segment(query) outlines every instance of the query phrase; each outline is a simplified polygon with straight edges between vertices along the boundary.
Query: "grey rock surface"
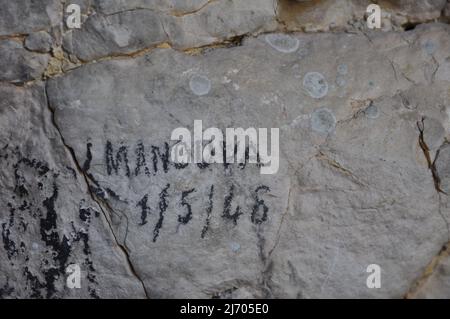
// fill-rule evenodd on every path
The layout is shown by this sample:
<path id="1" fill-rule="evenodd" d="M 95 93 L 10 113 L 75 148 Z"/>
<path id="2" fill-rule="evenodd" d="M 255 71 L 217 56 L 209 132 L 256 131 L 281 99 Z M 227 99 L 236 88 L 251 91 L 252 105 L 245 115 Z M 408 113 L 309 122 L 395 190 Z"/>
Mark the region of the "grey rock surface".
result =
<path id="1" fill-rule="evenodd" d="M 450 31 L 446 1 L 381 1 L 382 29 L 369 31 L 364 22 L 368 1 L 192 0 L 77 1 L 83 12 L 81 29 L 67 29 L 61 1 L 0 1 L 0 57 L 0 298 L 265 298 L 449 298 L 448 276 L 450 229 Z M 204 128 L 279 128 L 280 169 L 273 175 L 263 175 L 259 164 L 174 163 L 170 157 L 173 129 L 183 127 L 193 131 L 194 120 L 201 120 Z M 381 289 L 371 289 L 366 285 L 367 267 L 374 263 L 382 268 Z M 73 264 L 81 267 L 81 289 L 70 289 L 67 284 L 67 269 Z"/>
<path id="2" fill-rule="evenodd" d="M 0 298 L 109 298 L 128 297 L 141 298 L 145 297 L 142 285 L 132 274 L 125 255 L 117 246 L 100 207 L 90 196 L 83 177 L 79 172 L 52 121 L 52 115 L 48 108 L 43 84 L 39 83 L 26 89 L 4 84 L 0 85 L 0 126 L 0 161 L 2 169 L 0 173 L 1 201 L 0 200 L 2 244 L 0 248 Z M 72 264 L 78 264 L 81 269 L 81 280 L 83 284 L 80 289 L 69 289 L 66 285 L 66 268 Z"/>
<path id="3" fill-rule="evenodd" d="M 49 56 L 36 53 L 31 53 L 24 48 L 20 42 L 13 40 L 5 39 L 7 40 L 0 40 L 0 81 L 7 81 L 17 83 L 38 79 L 42 76 L 49 60 Z"/>
<path id="4" fill-rule="evenodd" d="M 13 1 L 7 0 L 1 0 L 0 3 L 1 10 L 0 11 L 0 36 L 11 35 L 26 34 L 48 28 L 59 23 L 61 18 L 62 8 L 61 1 L 55 0 L 42 0 L 38 1 L 22 0 L 17 0 Z"/>
<path id="5" fill-rule="evenodd" d="M 53 42 L 51 35 L 44 31 L 40 31 L 40 32 L 33 33 L 26 37 L 24 44 L 27 49 L 31 51 L 35 51 L 43 53 L 47 53 L 51 51 Z"/>

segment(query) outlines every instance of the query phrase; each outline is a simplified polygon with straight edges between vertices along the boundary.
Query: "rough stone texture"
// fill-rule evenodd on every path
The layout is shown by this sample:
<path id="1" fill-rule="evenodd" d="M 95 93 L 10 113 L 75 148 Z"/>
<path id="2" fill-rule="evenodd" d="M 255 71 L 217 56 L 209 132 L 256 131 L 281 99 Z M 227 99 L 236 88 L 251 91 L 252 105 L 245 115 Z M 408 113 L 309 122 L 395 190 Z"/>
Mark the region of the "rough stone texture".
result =
<path id="1" fill-rule="evenodd" d="M 33 33 L 28 36 L 25 40 L 24 44 L 27 49 L 33 51 L 35 51 L 43 53 L 47 53 L 51 51 L 53 42 L 52 38 L 47 32 L 41 31 L 39 32 Z"/>
<path id="2" fill-rule="evenodd" d="M 447 298 L 450 294 L 449 275 L 450 277 L 450 262 L 448 246 L 444 248 L 438 256 L 438 257 L 434 259 L 426 269 L 426 275 L 429 277 L 425 283 L 421 288 L 413 297 L 418 298 L 426 298 L 430 299 L 435 298 Z"/>
<path id="3" fill-rule="evenodd" d="M 130 0 L 94 0 L 94 6 L 100 13 L 111 14 L 128 10 L 132 10 L 136 8 L 140 8 L 160 11 L 169 12 L 175 15 L 179 15 L 191 13 L 199 10 L 210 2 L 213 2 L 210 0 Z"/>
<path id="4" fill-rule="evenodd" d="M 20 82 L 24 82 L 40 78 L 47 66 L 49 58 L 47 55 L 38 54 L 29 52 L 25 49 L 23 47 L 21 43 L 15 40 L 0 40 L 0 81 L 7 81 L 15 83 Z"/>
<path id="5" fill-rule="evenodd" d="M 3 10 L 0 10 L 0 36 L 16 34 L 25 34 L 48 28 L 59 23 L 62 10 L 61 1 L 55 0 L 16 0 L 12 1 L 8 0 L 0 0 L 0 6 Z"/>
<path id="6" fill-rule="evenodd" d="M 129 53 L 166 41 L 167 37 L 164 32 L 159 15 L 153 12 L 145 10 L 136 10 L 120 13 L 106 17 L 97 15 L 93 15 L 85 22 L 83 30 L 76 30 L 72 33 L 68 33 L 64 40 L 65 48 L 82 60 L 88 61 L 105 56 Z"/>
<path id="7" fill-rule="evenodd" d="M 58 5 L 50 0 L 39 5 L 32 1 L 3 4 L 16 22 L 19 7 L 29 13 L 23 24 L 0 24 L 0 62 L 0 223 L 2 235 L 0 249 L 0 298 L 134 297 L 309 298 L 449 298 L 448 261 L 450 172 L 450 26 L 446 22 L 448 2 L 380 1 L 383 12 L 383 30 L 368 31 L 364 22 L 365 2 L 355 1 L 274 1 L 270 0 L 162 1 L 97 1 L 83 3 L 84 20 L 80 30 L 67 30 L 62 21 L 50 20 L 45 7 Z M 179 126 L 192 129 L 194 120 L 202 120 L 203 127 L 280 128 L 280 169 L 275 175 L 261 175 L 258 164 L 200 164 L 177 165 L 169 159 L 172 131 Z M 82 267 L 82 290 L 65 287 L 65 269 L 72 263 Z M 369 289 L 366 285 L 368 264 L 379 264 L 382 270 L 381 289 Z M 37 32 L 53 36 L 52 51 L 31 52 Z"/>
<path id="8" fill-rule="evenodd" d="M 1 148 L 0 153 L 1 172 L 0 177 L 1 196 L 0 207 L 2 214 L 0 223 L 2 236 L 0 272 L 0 298 L 19 298 L 130 297 L 145 297 L 141 283 L 135 278 L 130 270 L 123 253 L 116 245 L 100 207 L 89 195 L 82 175 L 78 171 L 52 122 L 52 116 L 47 106 L 44 84 L 40 83 L 26 89 L 4 84 L 0 85 L 0 122 L 1 126 L 0 137 Z M 82 270 L 82 280 L 85 284 L 79 289 L 67 289 L 66 284 L 66 266 L 75 263 L 79 264 Z"/>
<path id="9" fill-rule="evenodd" d="M 332 30 L 337 31 L 357 29 L 367 29 L 365 22 L 360 18 L 365 16 L 367 5 L 376 2 L 367 0 L 352 0 L 334 1 L 332 0 L 310 1 L 280 0 L 278 8 L 280 19 L 287 28 L 291 30 L 316 31 L 328 31 Z M 448 18 L 448 14 L 445 10 L 448 0 L 426 1 L 402 0 L 394 1 L 384 0 L 382 1 L 377 1 L 382 10 L 382 28 L 384 31 L 395 30 L 412 27 L 417 24 L 429 21 L 434 21 Z"/>

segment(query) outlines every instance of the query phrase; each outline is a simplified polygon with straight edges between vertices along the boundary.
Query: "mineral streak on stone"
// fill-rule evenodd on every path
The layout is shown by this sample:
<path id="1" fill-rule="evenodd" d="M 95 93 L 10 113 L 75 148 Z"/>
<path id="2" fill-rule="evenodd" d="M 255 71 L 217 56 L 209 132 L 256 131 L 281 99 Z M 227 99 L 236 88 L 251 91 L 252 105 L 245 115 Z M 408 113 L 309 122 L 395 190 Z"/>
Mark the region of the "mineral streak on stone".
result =
<path id="1" fill-rule="evenodd" d="M 81 1 L 84 21 L 80 30 L 69 30 L 63 25 L 61 1 L 0 1 L 0 276 L 0 298 L 168 298 L 259 298 L 263 297 L 286 298 L 367 298 L 436 297 L 449 298 L 448 267 L 450 168 L 450 26 L 435 21 L 446 22 L 448 2 L 379 1 L 385 11 L 382 30 L 366 30 L 364 18 L 366 3 L 355 1 L 190 0 Z M 204 128 L 280 128 L 280 168 L 275 175 L 260 175 L 261 163 L 249 163 L 249 149 L 244 150 L 245 163 L 174 163 L 171 158 L 172 130 L 182 127 L 192 131 L 194 120 L 202 120 Z M 376 263 L 382 268 L 381 289 L 367 289 L 367 266 Z M 82 271 L 80 290 L 66 287 L 66 268 L 77 263 Z M 58 72 L 49 72 L 48 60 L 60 62 Z M 70 71 L 64 65 L 74 63 Z"/>

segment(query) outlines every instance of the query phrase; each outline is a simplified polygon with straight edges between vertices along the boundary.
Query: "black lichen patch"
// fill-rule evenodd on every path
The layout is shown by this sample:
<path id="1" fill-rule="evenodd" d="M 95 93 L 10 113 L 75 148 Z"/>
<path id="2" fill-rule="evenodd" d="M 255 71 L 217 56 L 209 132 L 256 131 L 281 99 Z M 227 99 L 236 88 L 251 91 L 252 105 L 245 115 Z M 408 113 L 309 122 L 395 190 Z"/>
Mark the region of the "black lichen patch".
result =
<path id="1" fill-rule="evenodd" d="M 11 296 L 14 291 L 14 288 L 9 285 L 9 280 L 7 279 L 6 283 L 0 289 L 0 299 Z"/>
<path id="2" fill-rule="evenodd" d="M 93 217 L 98 217 L 99 213 L 94 209 L 86 206 L 82 199 L 78 207 L 79 219 L 70 222 L 72 229 L 71 234 L 62 234 L 61 230 L 66 228 L 60 219 L 58 209 L 58 201 L 62 195 L 58 185 L 67 184 L 67 180 L 61 181 L 62 178 L 74 181 L 69 175 L 60 175 L 58 171 L 51 169 L 45 162 L 23 156 L 16 147 L 10 154 L 9 159 L 14 162 L 11 166 L 14 178 L 11 196 L 12 200 L 7 206 L 10 212 L 9 218 L 1 223 L 2 241 L 8 260 L 17 267 L 22 267 L 17 276 L 23 276 L 22 284 L 25 285 L 18 296 L 28 298 L 49 298 L 62 297 L 64 293 L 59 287 L 65 287 L 66 268 L 75 257 L 74 252 L 79 246 L 89 263 L 88 267 L 89 284 L 88 291 L 92 298 L 98 298 L 96 290 L 95 269 L 90 259 L 91 251 L 89 243 L 89 228 Z M 41 249 L 38 247 L 44 247 L 39 256 L 40 260 L 36 262 L 36 253 L 30 255 L 30 249 Z M 11 290 L 9 286 L 4 286 L 0 291 L 0 297 L 9 294 Z M 28 225 L 37 225 L 39 229 L 32 227 Z M 36 241 L 42 241 L 43 245 L 39 245 Z M 30 237 L 34 242 L 29 242 Z M 82 225 L 77 229 L 76 225 Z"/>

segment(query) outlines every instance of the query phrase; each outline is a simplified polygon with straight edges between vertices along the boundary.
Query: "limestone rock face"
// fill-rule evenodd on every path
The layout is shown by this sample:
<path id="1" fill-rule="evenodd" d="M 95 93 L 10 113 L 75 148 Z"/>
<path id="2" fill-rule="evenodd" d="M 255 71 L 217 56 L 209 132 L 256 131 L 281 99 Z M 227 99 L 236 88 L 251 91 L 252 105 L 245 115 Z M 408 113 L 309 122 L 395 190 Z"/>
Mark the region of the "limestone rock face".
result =
<path id="1" fill-rule="evenodd" d="M 450 28 L 446 21 L 446 0 L 415 6 L 415 1 L 381 1 L 383 28 L 370 31 L 365 24 L 366 3 L 355 1 L 297 1 L 241 0 L 193 1 L 157 0 L 77 1 L 83 12 L 81 29 L 69 29 L 64 22 L 64 8 L 54 1 L 5 3 L 10 23 L 0 22 L 0 216 L 0 298 L 212 298 L 423 298 L 449 298 L 448 267 L 450 167 Z M 255 129 L 258 133 L 267 128 L 269 145 L 278 128 L 279 143 L 268 150 L 273 156 L 279 148 L 279 165 L 273 174 L 262 174 L 267 165 L 247 161 L 240 163 L 175 162 L 171 155 L 180 142 L 173 132 L 180 127 L 194 134 L 200 122 L 205 135 L 209 127 L 224 132 L 229 128 Z M 368 284 L 370 264 L 381 268 L 381 287 L 372 290 Z M 81 288 L 72 288 L 69 280 L 79 266 Z M 221 159 L 231 149 L 225 143 L 211 154 Z M 212 144 L 212 136 L 193 148 Z M 28 13 L 20 24 L 20 10 Z"/>
<path id="2" fill-rule="evenodd" d="M 0 271 L 0 297 L 6 298 L 117 297 L 145 297 L 141 283 L 133 275 L 124 253 L 118 248 L 101 208 L 88 194 L 85 183 L 55 127 L 52 122 L 52 115 L 48 108 L 43 83 L 38 83 L 28 88 L 18 88 L 9 84 L 0 86 L 1 106 L 1 126 L 0 139 L 2 143 L 0 154 L 1 168 L 1 225 L 2 239 Z M 67 289 L 66 284 L 66 270 L 68 265 L 78 264 L 82 270 L 82 285 L 80 289 Z"/>
<path id="3" fill-rule="evenodd" d="M 60 23 L 62 10 L 61 2 L 57 0 L 42 0 L 38 1 L 22 0 L 13 1 L 5 0 L 0 0 L 0 6 L 2 9 L 0 12 L 0 36 L 15 34 L 25 34 L 51 27 Z"/>
<path id="4" fill-rule="evenodd" d="M 23 47 L 21 43 L 14 40 L 0 40 L 0 55 L 2 58 L 0 61 L 1 68 L 0 73 L 0 81 L 6 81 L 14 83 L 20 83 L 40 78 L 47 66 L 49 59 L 48 55 L 37 54 L 29 52 L 25 49 Z"/>

